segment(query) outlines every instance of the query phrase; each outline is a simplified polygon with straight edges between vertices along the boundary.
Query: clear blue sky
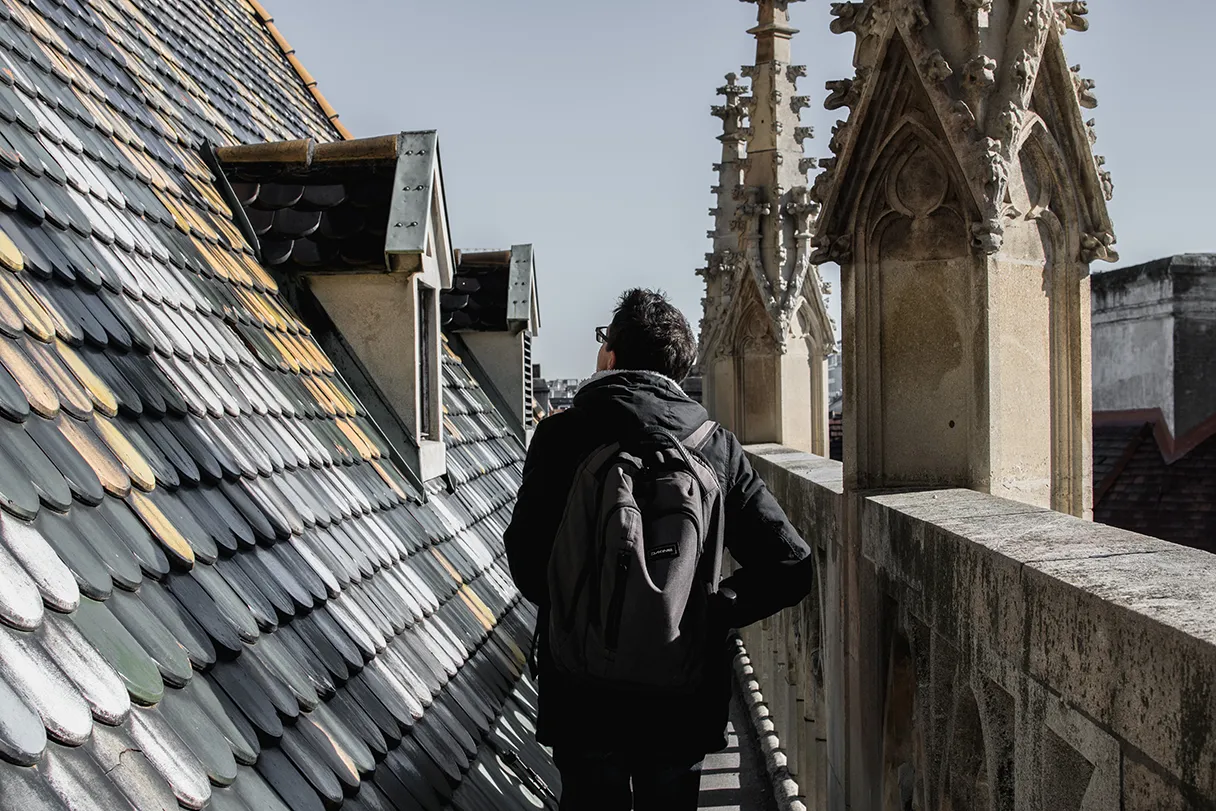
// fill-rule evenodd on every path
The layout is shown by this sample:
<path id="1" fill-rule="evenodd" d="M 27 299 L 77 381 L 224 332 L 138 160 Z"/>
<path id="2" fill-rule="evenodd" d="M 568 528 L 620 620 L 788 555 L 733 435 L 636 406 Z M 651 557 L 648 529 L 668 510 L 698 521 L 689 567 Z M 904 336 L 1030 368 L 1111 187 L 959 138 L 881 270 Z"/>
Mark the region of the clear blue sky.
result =
<path id="1" fill-rule="evenodd" d="M 754 60 L 747 31 L 757 7 L 734 0 L 428 0 L 262 0 L 347 125 L 360 137 L 413 129 L 439 130 L 454 241 L 462 249 L 499 248 L 531 241 L 537 248 L 543 326 L 536 352 L 546 377 L 582 377 L 592 369 L 595 350 L 593 327 L 607 321 L 615 295 L 631 285 L 666 289 L 696 327 L 703 285 L 693 271 L 703 264 L 720 123 L 708 114 L 724 74 Z M 1117 186 L 1112 211 L 1124 265 L 1180 252 L 1216 251 L 1211 197 L 1216 187 L 1216 163 L 1207 144 L 1216 128 L 1216 101 L 1209 62 L 1216 7 L 1210 0 L 1175 0 L 1165 9 L 1141 0 L 1101 0 L 1091 3 L 1091 31 L 1065 37 L 1071 64 L 1083 63 L 1083 74 L 1097 80 L 1098 152 L 1106 155 Z M 828 0 L 792 4 L 795 60 L 810 68 L 800 87 L 817 102 L 827 96 L 823 82 L 851 75 L 852 38 L 831 35 Z M 803 117 L 818 133 L 807 154 L 826 157 L 831 124 L 840 116 L 814 104 Z"/>

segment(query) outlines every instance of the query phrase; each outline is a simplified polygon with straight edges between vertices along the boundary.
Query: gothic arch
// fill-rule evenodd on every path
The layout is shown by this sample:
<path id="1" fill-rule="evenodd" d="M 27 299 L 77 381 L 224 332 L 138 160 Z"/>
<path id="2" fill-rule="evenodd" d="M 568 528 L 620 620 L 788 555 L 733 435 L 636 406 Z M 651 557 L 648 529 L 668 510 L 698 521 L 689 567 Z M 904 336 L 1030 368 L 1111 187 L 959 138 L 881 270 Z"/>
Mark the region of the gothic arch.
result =
<path id="1" fill-rule="evenodd" d="M 931 484 L 917 468 L 928 450 L 914 447 L 923 433 L 914 422 L 941 417 L 952 423 L 954 444 L 932 452 L 950 454 L 956 478 L 967 478 L 967 445 L 974 416 L 964 403 L 971 384 L 965 358 L 974 328 L 974 296 L 969 224 L 978 216 L 955 158 L 933 127 L 931 114 L 913 109 L 897 119 L 866 176 L 852 217 L 854 293 L 853 311 L 859 347 L 846 347 L 846 352 L 857 352 L 856 371 L 845 384 L 857 391 L 854 448 L 859 471 L 908 483 Z M 950 383 L 946 388 L 947 411 L 934 414 L 938 403 L 904 403 L 904 392 L 919 389 L 911 378 L 927 365 L 930 374 Z M 900 409 L 890 408 L 892 398 L 900 399 Z"/>

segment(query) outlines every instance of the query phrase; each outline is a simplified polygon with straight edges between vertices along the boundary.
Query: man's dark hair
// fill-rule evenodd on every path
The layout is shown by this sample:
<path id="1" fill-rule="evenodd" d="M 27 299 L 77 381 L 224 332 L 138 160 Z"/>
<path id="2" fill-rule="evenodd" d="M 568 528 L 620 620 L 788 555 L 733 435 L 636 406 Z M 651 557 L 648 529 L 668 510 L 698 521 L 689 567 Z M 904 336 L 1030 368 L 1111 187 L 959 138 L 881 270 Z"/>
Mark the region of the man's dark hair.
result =
<path id="1" fill-rule="evenodd" d="M 642 370 L 660 373 L 678 382 L 682 382 L 690 372 L 696 359 L 696 340 L 686 318 L 661 292 L 642 289 L 631 289 L 622 295 L 607 333 L 607 348 L 615 353 L 617 370 Z"/>

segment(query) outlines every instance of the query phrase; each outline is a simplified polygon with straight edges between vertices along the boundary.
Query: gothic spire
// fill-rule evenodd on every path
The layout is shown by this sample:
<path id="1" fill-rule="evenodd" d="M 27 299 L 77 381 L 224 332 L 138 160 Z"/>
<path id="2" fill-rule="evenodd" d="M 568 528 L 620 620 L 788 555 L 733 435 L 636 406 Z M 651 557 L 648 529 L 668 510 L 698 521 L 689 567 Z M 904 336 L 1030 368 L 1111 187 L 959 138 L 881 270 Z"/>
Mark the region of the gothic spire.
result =
<path id="1" fill-rule="evenodd" d="M 797 79 L 806 75 L 805 67 L 791 65 L 791 37 L 798 31 L 790 26 L 788 4 L 798 0 L 743 0 L 758 4 L 758 23 L 750 32 L 756 39 L 756 62 L 740 71 L 750 82 L 750 93 L 740 86 L 732 73 L 719 91 L 728 101 L 712 110 L 723 122 L 721 163 L 717 164 L 715 227 L 709 234 L 714 246 L 701 273 L 706 282 L 700 351 L 707 401 L 712 414 L 748 442 L 777 442 L 823 454 L 827 452 L 826 356 L 834 351 L 833 326 L 827 312 L 817 269 L 811 263 L 816 206 L 811 200 L 805 172 L 815 164 L 803 157 L 802 143 L 812 135 L 809 127 L 801 127 L 800 112 L 810 100 L 797 94 Z"/>

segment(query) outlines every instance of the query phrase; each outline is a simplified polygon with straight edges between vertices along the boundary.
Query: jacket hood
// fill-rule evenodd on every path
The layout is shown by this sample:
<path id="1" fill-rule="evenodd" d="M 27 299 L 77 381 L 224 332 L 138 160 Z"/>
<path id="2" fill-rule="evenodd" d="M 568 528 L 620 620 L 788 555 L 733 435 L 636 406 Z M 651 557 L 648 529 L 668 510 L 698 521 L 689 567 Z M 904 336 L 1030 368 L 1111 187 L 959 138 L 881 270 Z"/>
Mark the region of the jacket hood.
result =
<path id="1" fill-rule="evenodd" d="M 627 431 L 655 426 L 668 430 L 678 437 L 683 437 L 700 427 L 709 417 L 705 409 L 686 395 L 676 382 L 658 373 L 631 370 L 598 373 L 580 388 L 573 401 L 573 406 L 616 429 Z"/>

